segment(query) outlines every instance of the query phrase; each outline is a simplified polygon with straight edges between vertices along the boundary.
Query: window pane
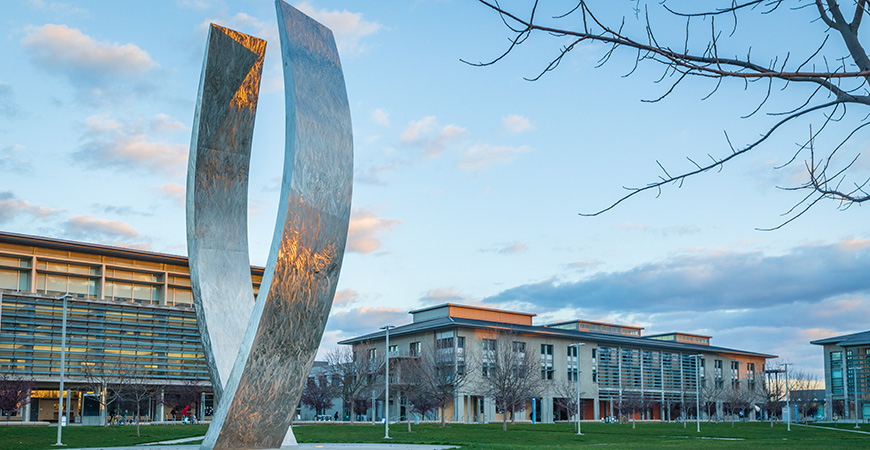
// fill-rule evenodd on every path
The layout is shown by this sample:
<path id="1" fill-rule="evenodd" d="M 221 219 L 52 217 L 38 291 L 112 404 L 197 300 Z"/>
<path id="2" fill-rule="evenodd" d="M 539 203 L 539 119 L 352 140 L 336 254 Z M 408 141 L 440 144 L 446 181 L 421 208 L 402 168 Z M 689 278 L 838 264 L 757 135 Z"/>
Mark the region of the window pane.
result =
<path id="1" fill-rule="evenodd" d="M 0 270 L 0 289 L 6 289 L 15 290 L 19 289 L 19 274 L 17 271 L 7 270 Z"/>
<path id="2" fill-rule="evenodd" d="M 46 292 L 50 292 L 67 293 L 67 277 L 50 275 L 46 275 Z"/>

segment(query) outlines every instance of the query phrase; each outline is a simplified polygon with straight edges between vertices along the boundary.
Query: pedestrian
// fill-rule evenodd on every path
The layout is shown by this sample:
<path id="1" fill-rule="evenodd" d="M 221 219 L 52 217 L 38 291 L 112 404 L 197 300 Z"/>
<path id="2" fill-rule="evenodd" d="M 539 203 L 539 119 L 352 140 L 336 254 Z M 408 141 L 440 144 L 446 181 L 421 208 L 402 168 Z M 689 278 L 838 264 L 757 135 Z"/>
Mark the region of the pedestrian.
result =
<path id="1" fill-rule="evenodd" d="M 339 417 L 337 410 L 334 415 L 334 421 L 338 421 L 338 415 Z"/>

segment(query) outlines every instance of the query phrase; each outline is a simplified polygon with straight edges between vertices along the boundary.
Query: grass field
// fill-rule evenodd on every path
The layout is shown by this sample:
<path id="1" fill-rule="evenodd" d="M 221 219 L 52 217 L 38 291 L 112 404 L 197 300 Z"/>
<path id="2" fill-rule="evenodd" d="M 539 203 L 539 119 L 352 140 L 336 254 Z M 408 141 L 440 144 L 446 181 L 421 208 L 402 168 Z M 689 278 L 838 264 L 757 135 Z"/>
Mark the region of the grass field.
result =
<path id="1" fill-rule="evenodd" d="M 126 446 L 130 445 L 204 435 L 207 429 L 207 425 L 184 425 L 140 426 L 141 437 L 136 437 L 136 427 L 131 425 L 100 427 L 70 426 L 63 428 L 62 441 L 66 448 L 71 448 L 105 446 Z M 64 448 L 51 446 L 57 441 L 57 426 L 46 427 L 0 426 L 0 450 L 22 450 L 53 449 Z"/>
<path id="2" fill-rule="evenodd" d="M 695 431 L 694 423 L 684 430 L 682 424 L 640 423 L 633 430 L 630 424 L 583 423 L 584 436 L 577 436 L 572 424 L 510 424 L 507 432 L 502 432 L 500 424 L 472 425 L 450 425 L 445 428 L 429 424 L 412 426 L 412 432 L 408 434 L 406 424 L 390 426 L 391 443 L 419 443 L 457 445 L 469 450 L 544 449 L 606 448 L 611 449 L 758 449 L 870 449 L 870 435 L 820 428 L 792 426 L 792 432 L 787 432 L 785 425 L 776 424 L 772 430 L 768 423 L 738 423 L 732 428 L 730 423 L 711 424 L 702 422 L 700 434 Z M 64 429 L 64 442 L 68 447 L 117 446 L 204 435 L 206 427 L 201 425 L 191 426 L 141 426 L 142 437 L 136 439 L 135 428 L 130 426 L 103 427 L 68 427 Z M 299 442 L 347 442 L 352 443 L 383 442 L 383 426 L 326 424 L 322 425 L 305 425 L 293 427 Z M 56 427 L 0 427 L 0 450 L 51 449 L 56 439 Z"/>

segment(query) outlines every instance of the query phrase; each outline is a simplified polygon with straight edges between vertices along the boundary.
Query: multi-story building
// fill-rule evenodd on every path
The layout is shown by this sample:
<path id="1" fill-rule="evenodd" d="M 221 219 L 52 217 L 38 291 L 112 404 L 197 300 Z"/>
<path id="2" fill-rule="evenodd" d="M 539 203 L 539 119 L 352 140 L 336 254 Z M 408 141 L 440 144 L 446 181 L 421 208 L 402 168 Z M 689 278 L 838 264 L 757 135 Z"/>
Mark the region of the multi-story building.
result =
<path id="1" fill-rule="evenodd" d="M 812 341 L 811 344 L 823 346 L 825 375 L 825 418 L 855 420 L 857 411 L 857 420 L 865 420 L 870 417 L 870 368 L 870 330 L 867 331 Z"/>
<path id="2" fill-rule="evenodd" d="M 187 257 L 122 248 L 0 232 L 0 373 L 34 380 L 37 384 L 31 395 L 32 399 L 14 419 L 29 421 L 57 421 L 63 297 L 68 294 L 65 379 L 67 405 L 63 406 L 73 422 L 96 423 L 105 412 L 104 393 L 89 389 L 101 369 L 123 371 L 157 386 L 189 385 L 195 382 L 205 391 L 197 414 L 201 419 L 212 405 L 211 390 L 206 363 L 193 308 Z M 166 420 L 168 412 L 156 398 L 150 398 L 141 414 L 155 420 Z M 262 268 L 251 267 L 255 296 L 263 273 Z"/>
<path id="3" fill-rule="evenodd" d="M 569 418 L 559 406 L 561 400 L 574 395 L 578 381 L 582 399 L 580 413 L 586 420 L 628 415 L 623 407 L 629 397 L 642 399 L 644 406 L 632 414 L 635 419 L 670 420 L 682 415 L 694 415 L 696 395 L 700 395 L 701 413 L 721 415 L 730 395 L 758 398 L 755 390 L 763 380 L 765 360 L 776 356 L 761 353 L 711 346 L 709 336 L 677 332 L 644 336 L 640 327 L 579 320 L 540 325 L 533 325 L 533 314 L 454 304 L 444 304 L 409 312 L 413 317 L 412 323 L 390 329 L 390 349 L 385 349 L 385 330 L 339 342 L 352 346 L 356 354 L 372 358 L 387 353 L 396 360 L 419 357 L 422 351 L 448 352 L 454 363 L 467 373 L 465 381 L 458 387 L 445 415 L 447 421 L 468 422 L 501 421 L 503 412 L 497 410 L 487 377 L 491 375 L 499 340 L 510 339 L 509 351 L 534 354 L 540 365 L 540 380 L 536 393 L 516 419 L 549 422 Z M 406 416 L 407 399 L 400 392 L 391 390 L 389 412 L 391 420 Z M 369 415 L 383 418 L 383 388 Z M 755 408 L 745 407 L 747 417 L 755 418 Z M 391 375 L 391 382 L 401 384 L 397 376 Z"/>

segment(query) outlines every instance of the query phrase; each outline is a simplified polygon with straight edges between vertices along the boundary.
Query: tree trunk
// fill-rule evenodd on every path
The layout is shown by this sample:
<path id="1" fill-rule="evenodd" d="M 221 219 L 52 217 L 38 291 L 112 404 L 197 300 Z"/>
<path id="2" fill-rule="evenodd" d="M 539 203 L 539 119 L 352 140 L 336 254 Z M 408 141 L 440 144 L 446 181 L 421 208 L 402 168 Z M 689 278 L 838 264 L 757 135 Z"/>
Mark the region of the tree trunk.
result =
<path id="1" fill-rule="evenodd" d="M 633 416 L 632 419 L 632 429 L 636 429 L 636 421 Z"/>
<path id="2" fill-rule="evenodd" d="M 503 431 L 506 431 L 507 427 L 507 413 L 506 409 L 503 413 Z"/>
<path id="3" fill-rule="evenodd" d="M 352 425 L 354 424 L 355 414 L 355 403 L 353 399 L 352 399 L 350 403 L 350 424 Z"/>
<path id="4" fill-rule="evenodd" d="M 446 425 L 444 411 L 445 410 L 444 406 L 441 406 L 440 409 L 440 415 L 441 423 L 441 427 L 446 427 Z"/>
<path id="5" fill-rule="evenodd" d="M 410 413 L 406 413 L 407 428 L 409 433 L 411 432 L 411 420 Z"/>
<path id="6" fill-rule="evenodd" d="M 136 427 L 137 437 L 140 437 L 139 419 L 140 415 L 140 403 L 138 400 L 136 403 L 136 417 L 135 419 L 136 423 Z"/>

